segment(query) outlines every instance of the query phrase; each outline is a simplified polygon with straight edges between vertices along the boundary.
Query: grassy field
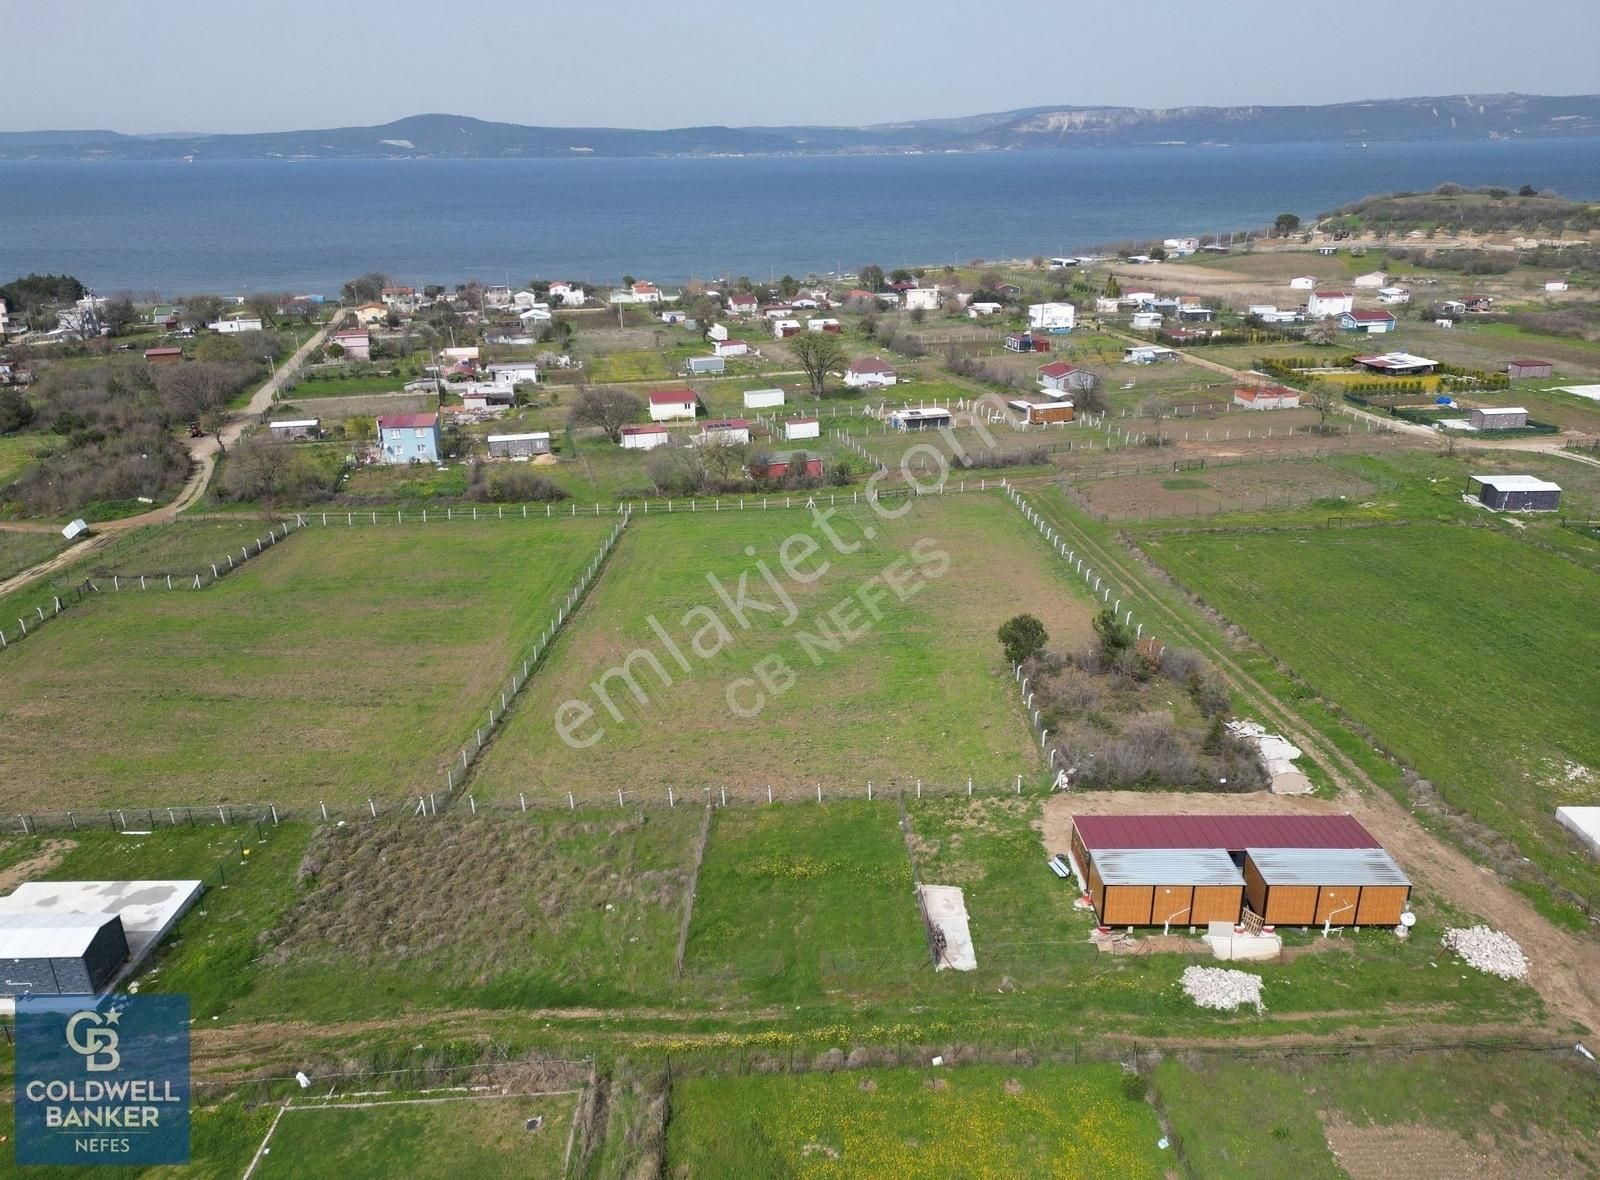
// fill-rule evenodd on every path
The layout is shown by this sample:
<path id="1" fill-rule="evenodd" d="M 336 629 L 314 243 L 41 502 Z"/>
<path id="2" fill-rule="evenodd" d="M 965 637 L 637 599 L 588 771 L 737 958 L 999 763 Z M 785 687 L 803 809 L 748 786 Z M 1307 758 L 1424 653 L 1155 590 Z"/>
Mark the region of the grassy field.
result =
<path id="1" fill-rule="evenodd" d="M 688 806 L 666 813 L 560 813 L 443 825 L 397 821 L 322 830 L 308 847 L 299 880 L 242 1012 L 337 1019 L 382 1012 L 474 1006 L 522 1008 L 648 1002 L 670 993 L 673 956 L 702 811 Z M 341 986 L 354 972 L 364 979 L 359 993 Z"/>
<path id="2" fill-rule="evenodd" d="M 401 797 L 432 789 L 506 675 L 595 552 L 610 520 L 308 529 L 227 579 L 202 591 L 104 594 L 81 606 L 1 657 L 0 718 L 10 738 L 0 755 L 0 771 L 13 785 L 13 807 L 32 810 L 224 800 L 299 804 Z"/>
<path id="3" fill-rule="evenodd" d="M 310 378 L 299 382 L 282 394 L 282 401 L 311 400 L 328 397 L 341 397 L 377 393 L 400 392 L 408 382 L 419 379 L 415 373 L 384 375 L 361 375 L 345 377 L 326 377 Z"/>
<path id="4" fill-rule="evenodd" d="M 120 1180 L 235 1180 L 243 1174 L 272 1121 L 276 1106 L 247 1107 L 236 1100 L 210 1103 L 197 1098 L 191 1113 L 190 1164 L 180 1166 L 139 1168 L 92 1165 L 82 1167 L 16 1166 L 11 1143 L 14 1130 L 12 1103 L 0 1104 L 0 1178 L 20 1177 L 29 1180 L 100 1180 L 105 1177 L 116 1177 Z"/>
<path id="5" fill-rule="evenodd" d="M 1078 1177 L 1161 1177 L 1173 1161 L 1155 1145 L 1161 1135 L 1153 1109 L 1143 1099 L 1125 1094 L 1118 1065 L 1010 1069 L 977 1065 L 951 1070 L 877 1070 L 795 1076 L 692 1078 L 675 1083 L 668 1134 L 668 1173 L 689 1180 L 737 1180 L 753 1176 L 949 1178 Z"/>
<path id="6" fill-rule="evenodd" d="M 762 1002 L 817 998 L 828 992 L 901 986 L 928 964 L 928 951 L 914 899 L 909 861 L 891 807 L 862 803 L 836 803 L 823 805 L 719 811 L 700 874 L 696 907 L 685 959 L 689 976 L 729 984 Z"/>
<path id="7" fill-rule="evenodd" d="M 1590 898 L 1600 897 L 1600 871 L 1553 821 L 1556 805 L 1591 803 L 1600 762 L 1600 683 L 1591 672 L 1600 656 L 1600 639 L 1586 611 L 1600 593 L 1600 575 L 1496 531 L 1418 524 L 1329 534 L 1265 533 L 1213 534 L 1151 539 L 1146 548 L 1184 582 L 1359 720 L 1439 787 L 1447 800 L 1505 834 L 1558 881 Z"/>
<path id="8" fill-rule="evenodd" d="M 1593 1067 L 1570 1053 L 1458 1051 L 1408 1055 L 1318 1056 L 1240 1061 L 1171 1057 L 1154 1070 L 1156 1089 L 1184 1163 L 1194 1175 L 1271 1178 L 1292 1175 L 1313 1180 L 1350 1176 L 1360 1180 L 1448 1175 L 1592 1175 L 1600 1165 L 1600 1080 Z"/>
<path id="9" fill-rule="evenodd" d="M 18 433 L 0 436 L 0 490 L 17 479 L 33 463 L 36 452 L 53 449 L 60 441 L 55 435 L 32 433 Z"/>
<path id="10" fill-rule="evenodd" d="M 22 531 L 0 530 L 0 579 L 7 578 L 51 557 L 69 544 L 56 529 L 45 531 Z"/>
<path id="11" fill-rule="evenodd" d="M 90 577 L 186 574 L 204 573 L 209 577 L 212 562 L 225 566 L 228 555 L 239 561 L 242 547 L 247 547 L 252 557 L 256 555 L 256 542 L 264 539 L 270 530 L 282 534 L 282 527 L 269 520 L 252 516 L 235 519 L 196 519 L 146 527 L 117 535 L 105 546 L 95 550 L 84 563 Z"/>
<path id="12" fill-rule="evenodd" d="M 898 520 L 882 520 L 862 507 L 838 509 L 832 523 L 845 555 L 800 511 L 636 517 L 602 580 L 480 763 L 475 789 L 504 797 L 522 791 L 563 798 L 570 788 L 664 793 L 724 786 L 756 794 L 769 785 L 803 794 L 822 784 L 911 786 L 918 777 L 950 786 L 972 774 L 991 784 L 1042 770 L 995 637 L 997 625 L 1020 610 L 1032 611 L 1063 641 L 1086 638 L 1089 611 L 1062 563 L 1054 564 L 1015 510 L 997 496 L 968 495 L 924 500 Z M 784 577 L 778 547 L 796 535 L 813 539 L 820 550 L 795 566 L 807 577 L 829 566 L 808 585 Z M 735 601 L 740 577 L 769 610 L 727 608 L 708 579 L 714 577 Z M 795 603 L 791 616 L 755 566 L 760 560 Z M 573 727 L 568 701 L 584 701 L 595 717 Z M 652 617 L 675 643 L 687 671 L 650 627 Z M 642 703 L 617 670 L 629 659 Z M 856 593 L 863 588 L 880 618 L 875 620 Z M 559 708 L 572 744 L 556 733 Z M 884 578 L 902 587 L 878 596 Z"/>
<path id="13" fill-rule="evenodd" d="M 402 1175 L 419 1179 L 467 1176 L 484 1178 L 553 1177 L 561 1174 L 575 1102 L 574 1096 L 510 1096 L 411 1102 L 382 1102 L 366 1106 L 296 1107 L 283 1115 L 255 1175 L 267 1180 L 277 1176 L 297 1180 L 378 1180 Z M 536 1132 L 525 1129 L 526 1120 L 541 1115 L 544 1124 Z"/>

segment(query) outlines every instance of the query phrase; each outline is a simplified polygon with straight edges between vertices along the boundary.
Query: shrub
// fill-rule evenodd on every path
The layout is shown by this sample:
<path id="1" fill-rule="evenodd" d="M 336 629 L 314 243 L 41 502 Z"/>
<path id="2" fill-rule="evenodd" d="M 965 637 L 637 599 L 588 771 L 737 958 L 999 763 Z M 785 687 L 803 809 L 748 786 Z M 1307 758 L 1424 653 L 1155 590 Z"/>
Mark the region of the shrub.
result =
<path id="1" fill-rule="evenodd" d="M 568 493 L 546 477 L 521 467 L 503 468 L 475 462 L 470 470 L 465 498 L 475 501 L 497 503 L 555 502 L 568 498 Z"/>
<path id="2" fill-rule="evenodd" d="M 1029 614 L 1020 614 L 1004 622 L 998 630 L 998 637 L 1004 649 L 1008 662 L 1014 665 L 1021 664 L 1040 650 L 1048 639 L 1048 635 L 1041 621 Z"/>

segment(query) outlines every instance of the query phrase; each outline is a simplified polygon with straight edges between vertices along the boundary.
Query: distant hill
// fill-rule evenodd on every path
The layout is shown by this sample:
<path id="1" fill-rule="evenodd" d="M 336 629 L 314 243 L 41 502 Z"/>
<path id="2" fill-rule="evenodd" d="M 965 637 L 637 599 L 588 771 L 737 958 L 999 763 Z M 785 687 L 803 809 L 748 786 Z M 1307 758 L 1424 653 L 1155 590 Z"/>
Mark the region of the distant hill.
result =
<path id="1" fill-rule="evenodd" d="M 447 114 L 416 115 L 379 126 L 241 134 L 128 135 L 98 130 L 0 132 L 0 159 L 150 160 L 199 159 L 547 158 L 591 155 L 613 157 L 824 154 L 969 151 L 1177 143 L 1372 142 L 1600 135 L 1600 95 L 1557 97 L 1504 94 L 1379 100 L 1320 106 L 1185 107 L 1161 109 L 1065 106 L 866 126 L 698 127 L 663 130 L 546 127 L 494 122 Z"/>

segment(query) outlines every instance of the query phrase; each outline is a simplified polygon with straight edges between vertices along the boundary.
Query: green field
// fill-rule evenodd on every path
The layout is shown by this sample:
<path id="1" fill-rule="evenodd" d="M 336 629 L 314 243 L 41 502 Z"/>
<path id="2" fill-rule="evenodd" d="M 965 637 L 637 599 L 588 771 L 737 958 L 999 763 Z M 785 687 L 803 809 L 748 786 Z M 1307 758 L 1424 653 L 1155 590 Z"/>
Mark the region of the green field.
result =
<path id="1" fill-rule="evenodd" d="M 688 976 L 735 987 L 760 1001 L 811 999 L 843 989 L 903 987 L 928 966 L 928 951 L 913 895 L 910 867 L 892 808 L 881 804 L 835 803 L 823 805 L 719 811 L 700 873 L 695 913 L 685 958 Z"/>
<path id="2" fill-rule="evenodd" d="M 505 1097 L 424 1099 L 410 1102 L 383 1101 L 363 1106 L 331 1104 L 325 1107 L 294 1107 L 283 1115 L 255 1174 L 265 1180 L 280 1176 L 297 1180 L 384 1180 L 400 1176 L 442 1180 L 449 1177 L 499 1178 L 560 1176 L 562 1170 L 575 1102 L 575 1096 L 509 1096 Z M 525 1129 L 525 1121 L 541 1115 L 544 1123 L 537 1132 Z"/>
<path id="3" fill-rule="evenodd" d="M 243 1174 L 272 1121 L 276 1106 L 247 1107 L 234 1099 L 213 1103 L 197 1097 L 191 1113 L 190 1163 L 186 1165 L 141 1168 L 92 1165 L 80 1167 L 16 1166 L 12 1147 L 13 1111 L 10 1101 L 0 1105 L 0 1177 L 27 1180 L 103 1180 L 106 1176 L 125 1180 L 237 1180 Z"/>
<path id="4" fill-rule="evenodd" d="M 1597 573 L 1497 531 L 1426 524 L 1325 533 L 1249 533 L 1196 535 L 1148 540 L 1148 551 L 1209 603 L 1241 626 L 1436 784 L 1448 801 L 1506 835 L 1559 882 L 1591 899 L 1600 898 L 1600 870 L 1552 819 L 1556 805 L 1593 803 L 1595 774 L 1600 774 L 1600 681 L 1592 672 L 1600 658 L 1600 638 L 1587 609 L 1600 595 Z"/>
<path id="5" fill-rule="evenodd" d="M 69 544 L 56 529 L 44 531 L 26 531 L 0 530 L 0 579 L 8 578 L 54 556 Z"/>
<path id="6" fill-rule="evenodd" d="M 949 788 L 973 775 L 991 787 L 1042 769 L 995 636 L 997 625 L 1021 609 L 1036 612 L 1057 639 L 1070 645 L 1087 637 L 1088 609 L 1064 563 L 1054 563 L 1020 515 L 997 495 L 967 494 L 921 500 L 899 520 L 882 520 L 864 507 L 838 509 L 832 523 L 845 554 L 801 511 L 636 515 L 601 580 L 481 762 L 474 788 L 503 798 L 521 791 L 564 799 L 568 789 L 603 799 L 619 788 L 664 798 L 669 785 L 680 793 L 722 788 L 763 795 L 767 785 L 801 795 L 836 785 L 863 792 L 867 781 L 910 788 L 918 777 Z M 810 537 L 820 549 L 796 567 L 808 577 L 829 562 L 821 577 L 804 585 L 783 575 L 777 551 L 792 536 Z M 736 602 L 740 576 L 770 610 L 728 608 L 707 578 L 714 577 Z M 755 567 L 759 560 L 783 582 L 794 604 L 792 617 Z M 687 671 L 649 625 L 653 617 L 676 645 Z M 644 699 L 640 701 L 622 675 L 625 660 Z M 582 709 L 562 707 L 571 699 L 595 715 L 574 727 Z M 558 708 L 573 744 L 557 734 Z M 856 592 L 865 586 L 876 621 Z"/>
<path id="7" fill-rule="evenodd" d="M 684 1180 L 742 1180 L 746 1177 L 919 1177 L 1011 1180 L 1017 1176 L 1160 1178 L 1174 1161 L 1156 1146 L 1161 1134 L 1153 1108 L 1141 1098 L 1125 1095 L 1118 1065 L 1018 1068 L 971 1066 L 955 1070 L 875 1070 L 793 1076 L 690 1078 L 674 1084 L 668 1136 L 668 1173 Z"/>
<path id="8" fill-rule="evenodd" d="M 52 450 L 61 442 L 55 435 L 32 433 L 17 433 L 0 436 L 0 491 L 12 483 L 33 463 L 37 452 Z"/>
<path id="9" fill-rule="evenodd" d="M 10 737 L 0 754 L 0 774 L 12 783 L 15 810 L 229 800 L 291 805 L 401 798 L 434 789 L 507 675 L 596 552 L 610 520 L 305 529 L 222 582 L 199 591 L 103 593 L 64 615 L 38 635 L 0 655 L 0 720 Z"/>
<path id="10" fill-rule="evenodd" d="M 1157 1095 L 1171 1123 L 1175 1144 L 1192 1175 L 1273 1178 L 1292 1175 L 1313 1180 L 1341 1177 L 1452 1175 L 1593 1175 L 1600 1164 L 1600 1076 L 1573 1052 L 1455 1052 L 1409 1055 L 1324 1055 L 1236 1060 L 1199 1055 L 1164 1060 L 1154 1072 Z"/>
<path id="11" fill-rule="evenodd" d="M 337 1020 L 382 1013 L 480 1006 L 510 1008 L 650 1002 L 672 994 L 673 957 L 702 809 L 687 807 L 664 813 L 559 813 L 454 822 L 395 820 L 320 831 L 307 848 L 298 883 L 287 896 L 265 960 L 250 972 L 251 991 L 242 1011 Z M 342 986 L 355 972 L 364 980 L 359 992 Z"/>

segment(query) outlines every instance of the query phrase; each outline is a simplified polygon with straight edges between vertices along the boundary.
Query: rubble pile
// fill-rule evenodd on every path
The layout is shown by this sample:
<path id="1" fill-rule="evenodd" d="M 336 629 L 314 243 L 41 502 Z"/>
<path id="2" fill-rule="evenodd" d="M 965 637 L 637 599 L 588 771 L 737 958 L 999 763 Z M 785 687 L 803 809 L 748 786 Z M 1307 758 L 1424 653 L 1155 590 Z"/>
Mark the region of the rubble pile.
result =
<path id="1" fill-rule="evenodd" d="M 1472 967 L 1504 979 L 1521 979 L 1526 976 L 1529 964 L 1519 945 L 1510 936 L 1483 925 L 1466 928 L 1447 928 L 1441 942 Z"/>
<path id="2" fill-rule="evenodd" d="M 1181 975 L 1181 988 L 1201 1007 L 1229 1012 L 1247 1004 L 1253 1005 L 1259 1013 L 1263 1008 L 1261 994 L 1262 980 L 1259 976 L 1236 970 L 1210 967 L 1190 966 Z"/>

